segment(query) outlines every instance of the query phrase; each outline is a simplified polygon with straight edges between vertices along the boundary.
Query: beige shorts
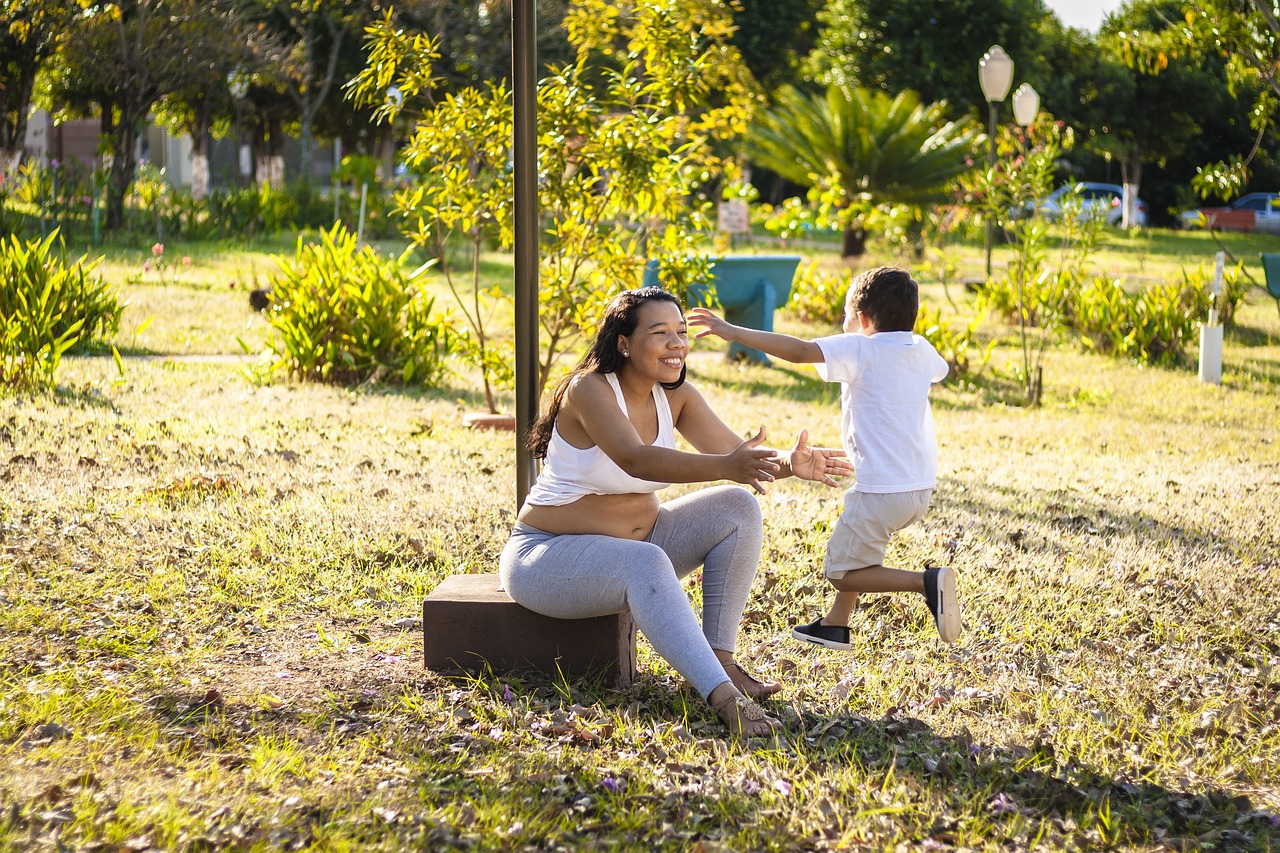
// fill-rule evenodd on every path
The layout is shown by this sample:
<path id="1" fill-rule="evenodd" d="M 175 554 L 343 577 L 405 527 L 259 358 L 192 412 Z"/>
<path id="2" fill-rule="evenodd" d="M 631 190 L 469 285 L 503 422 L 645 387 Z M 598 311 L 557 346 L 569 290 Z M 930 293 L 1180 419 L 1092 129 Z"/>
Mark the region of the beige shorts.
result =
<path id="1" fill-rule="evenodd" d="M 914 491 L 882 494 L 850 491 L 845 494 L 843 511 L 829 540 L 824 567 L 825 576 L 835 578 L 843 576 L 846 572 L 883 564 L 889 539 L 892 534 L 911 525 L 923 517 L 929 507 L 933 488 Z"/>

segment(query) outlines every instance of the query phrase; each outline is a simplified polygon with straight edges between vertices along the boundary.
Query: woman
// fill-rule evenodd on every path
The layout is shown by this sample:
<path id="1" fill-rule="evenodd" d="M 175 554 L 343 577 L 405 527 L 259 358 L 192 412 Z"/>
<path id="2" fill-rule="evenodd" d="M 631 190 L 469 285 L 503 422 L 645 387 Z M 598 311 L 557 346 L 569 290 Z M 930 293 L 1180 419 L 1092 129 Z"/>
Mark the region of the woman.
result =
<path id="1" fill-rule="evenodd" d="M 656 286 L 623 292 L 609 305 L 591 350 L 555 391 L 550 406 L 533 427 L 528 445 L 545 464 L 525 502 L 500 561 L 500 577 L 509 596 L 529 609 L 556 618 L 585 618 L 628 610 L 657 652 L 697 689 L 736 737 L 768 735 L 782 725 L 753 701 L 782 689 L 777 682 L 756 680 L 733 660 L 739 624 L 758 564 L 762 540 L 762 521 L 756 498 L 739 486 L 721 485 L 660 504 L 655 492 L 668 484 L 727 480 L 750 485 L 761 494 L 774 478 L 794 475 L 836 486 L 833 476 L 851 471 L 842 451 L 807 448 L 805 432 L 791 451 L 781 453 L 763 446 L 764 430 L 745 442 L 723 423 L 685 377 L 690 341 L 678 299 Z M 699 625 L 680 580 L 703 565 L 703 623 Z M 675 430 L 699 453 L 675 450 Z"/>

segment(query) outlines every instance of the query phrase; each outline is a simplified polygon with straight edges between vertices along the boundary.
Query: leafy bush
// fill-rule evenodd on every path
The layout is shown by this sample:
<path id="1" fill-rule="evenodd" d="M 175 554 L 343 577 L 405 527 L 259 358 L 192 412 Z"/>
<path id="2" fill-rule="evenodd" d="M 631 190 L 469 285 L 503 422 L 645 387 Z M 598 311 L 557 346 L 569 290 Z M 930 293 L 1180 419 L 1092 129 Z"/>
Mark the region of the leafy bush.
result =
<path id="1" fill-rule="evenodd" d="M 834 272 L 819 270 L 815 261 L 797 271 L 793 281 L 790 296 L 784 309 L 801 321 L 819 323 L 840 327 L 843 323 L 845 302 L 852 278 L 850 271 Z"/>
<path id="2" fill-rule="evenodd" d="M 321 194 L 303 182 L 280 188 L 265 184 L 212 192 L 208 200 L 207 231 L 240 236 L 267 235 L 288 231 L 329 228 L 335 221 L 334 200 Z M 371 204 L 366 212 L 366 234 L 372 234 L 368 221 L 375 218 L 382 222 L 381 207 Z M 347 201 L 343 206 L 345 212 L 354 205 Z M 354 212 L 348 218 L 354 224 L 356 217 Z"/>
<path id="3" fill-rule="evenodd" d="M 975 377 L 981 374 L 989 362 L 995 343 L 994 339 L 984 347 L 979 347 L 975 339 L 975 333 L 981 318 L 976 316 L 961 329 L 954 326 L 951 321 L 943 318 L 941 308 L 930 309 L 928 305 L 921 305 L 914 328 L 915 332 L 929 341 L 949 365 L 948 382 Z M 976 355 L 976 366 L 971 360 Z"/>
<path id="4" fill-rule="evenodd" d="M 91 275 L 98 262 L 88 262 L 84 256 L 69 265 L 65 261 L 65 244 L 57 231 L 42 240 L 25 242 L 15 235 L 0 240 L 0 383 L 7 387 L 31 390 L 53 386 L 62 354 L 117 332 L 123 308 L 100 276 Z"/>
<path id="5" fill-rule="evenodd" d="M 208 201 L 209 208 L 208 217 L 210 225 L 222 234 L 240 236 L 251 236 L 261 229 L 260 198 L 256 186 L 231 190 L 216 189 L 210 195 Z"/>
<path id="6" fill-rule="evenodd" d="M 370 246 L 358 246 L 355 236 L 337 224 L 321 233 L 319 244 L 299 238 L 294 259 L 276 257 L 280 272 L 270 278 L 272 298 L 269 320 L 277 338 L 268 348 L 275 357 L 264 369 L 263 375 L 284 369 L 294 378 L 344 384 L 390 379 L 406 383 L 433 385 L 444 372 L 444 360 L 460 342 L 448 321 L 432 316 L 433 302 L 413 281 L 419 272 L 411 275 L 402 271 L 399 261 L 382 259 Z"/>
<path id="7" fill-rule="evenodd" d="M 1193 272 L 1182 271 L 1182 281 L 1184 286 L 1203 296 L 1202 302 L 1204 311 L 1200 316 L 1205 317 L 1210 306 L 1216 307 L 1218 320 L 1226 327 L 1234 327 L 1236 311 L 1245 298 L 1247 284 L 1241 277 L 1243 261 L 1236 263 L 1235 268 L 1224 268 L 1221 289 L 1217 295 L 1216 304 L 1212 293 L 1212 281 L 1213 271 L 1211 265 L 1203 264 Z"/>
<path id="8" fill-rule="evenodd" d="M 1126 292 L 1120 280 L 1100 275 L 1069 296 L 1064 318 L 1086 347 L 1099 352 L 1132 358 L 1144 364 L 1187 364 L 1198 339 L 1198 327 L 1206 317 L 1212 298 L 1208 289 L 1194 277 L 1184 276 L 1181 281 L 1166 282 L 1135 293 Z"/>

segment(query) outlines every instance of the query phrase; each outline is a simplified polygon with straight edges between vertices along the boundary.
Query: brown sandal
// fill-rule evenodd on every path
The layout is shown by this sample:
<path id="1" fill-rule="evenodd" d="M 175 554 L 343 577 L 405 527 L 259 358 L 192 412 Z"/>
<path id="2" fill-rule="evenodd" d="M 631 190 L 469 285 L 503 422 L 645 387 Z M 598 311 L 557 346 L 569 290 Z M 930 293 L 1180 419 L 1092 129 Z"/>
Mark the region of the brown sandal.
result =
<path id="1" fill-rule="evenodd" d="M 768 715 L 757 703 L 740 694 L 731 696 L 712 706 L 713 709 L 728 728 L 734 737 L 744 740 L 759 737 L 767 737 L 782 729 L 781 721 Z"/>
<path id="2" fill-rule="evenodd" d="M 781 692 L 782 683 L 772 680 L 762 681 L 743 668 L 736 660 L 722 665 L 737 689 L 744 695 L 750 699 L 755 700 L 763 699 Z M 735 679 L 732 670 L 737 670 L 742 680 Z"/>

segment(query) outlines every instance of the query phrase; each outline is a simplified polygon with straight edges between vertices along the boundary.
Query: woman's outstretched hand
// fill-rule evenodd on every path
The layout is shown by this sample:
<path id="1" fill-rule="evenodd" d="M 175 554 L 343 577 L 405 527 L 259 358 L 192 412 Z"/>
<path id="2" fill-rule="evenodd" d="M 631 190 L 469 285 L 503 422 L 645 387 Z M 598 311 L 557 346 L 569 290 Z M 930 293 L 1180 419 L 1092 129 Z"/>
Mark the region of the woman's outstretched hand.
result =
<path id="1" fill-rule="evenodd" d="M 758 492 L 762 494 L 766 492 L 765 484 L 773 482 L 781 467 L 776 461 L 777 451 L 773 449 L 760 447 L 765 438 L 766 432 L 762 426 L 756 435 L 742 443 L 726 457 L 730 472 L 725 477 L 739 483 L 750 485 Z"/>
<path id="2" fill-rule="evenodd" d="M 798 478 L 820 482 L 833 487 L 840 484 L 833 478 L 847 476 L 852 473 L 853 468 L 842 449 L 818 448 L 808 446 L 808 431 L 803 429 L 790 453 L 790 465 L 792 473 Z"/>

